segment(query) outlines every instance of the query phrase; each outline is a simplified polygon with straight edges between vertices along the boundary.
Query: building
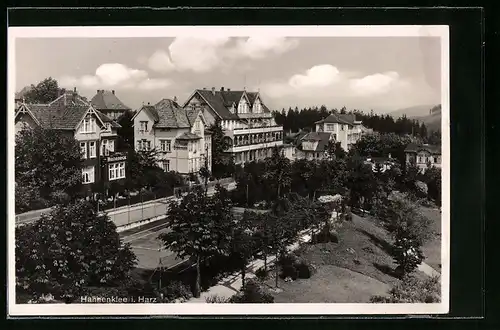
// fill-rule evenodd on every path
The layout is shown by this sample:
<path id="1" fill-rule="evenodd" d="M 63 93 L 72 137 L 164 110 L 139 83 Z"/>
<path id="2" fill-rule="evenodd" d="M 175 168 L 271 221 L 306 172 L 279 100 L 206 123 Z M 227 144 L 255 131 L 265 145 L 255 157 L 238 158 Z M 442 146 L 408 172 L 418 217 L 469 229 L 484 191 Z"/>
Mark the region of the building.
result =
<path id="1" fill-rule="evenodd" d="M 175 100 L 164 99 L 154 105 L 145 105 L 137 111 L 133 118 L 134 136 L 134 142 L 136 150 L 157 150 L 158 165 L 166 171 L 175 171 L 181 174 L 197 173 L 204 165 L 206 156 L 208 162 L 209 170 L 211 170 L 212 157 L 211 138 L 210 132 L 206 128 L 206 119 L 202 110 L 198 108 L 184 110 Z"/>
<path id="2" fill-rule="evenodd" d="M 91 100 L 90 102 L 94 108 L 104 114 L 110 118 L 114 120 L 118 120 L 123 114 L 131 109 L 119 100 L 115 93 L 115 90 L 110 91 L 104 90 L 97 90 L 97 92 Z"/>
<path id="3" fill-rule="evenodd" d="M 21 103 L 15 114 L 15 127 L 16 133 L 23 129 L 29 129 L 37 126 L 47 129 L 52 129 L 60 131 L 69 136 L 73 136 L 79 143 L 83 159 L 82 180 L 86 190 L 95 192 L 100 191 L 98 183 L 115 182 L 126 178 L 126 155 L 115 151 L 115 142 L 117 138 L 117 129 L 120 125 L 96 109 L 77 94 L 76 89 L 64 93 L 55 100 L 48 104 L 31 104 Z"/>
<path id="4" fill-rule="evenodd" d="M 359 140 L 366 129 L 362 125 L 362 121 L 357 121 L 354 114 L 343 114 L 331 113 L 328 117 L 316 122 L 316 132 L 326 132 L 332 135 L 333 139 L 337 142 L 340 142 L 342 147 L 345 151 L 349 151 L 353 145 Z"/>
<path id="5" fill-rule="evenodd" d="M 432 166 L 436 167 L 441 168 L 441 147 L 427 144 L 418 144 L 412 143 L 407 146 L 405 150 L 406 164 L 411 164 L 417 166 L 423 173 L 428 168 Z"/>
<path id="6" fill-rule="evenodd" d="M 264 103 L 261 96 L 258 92 L 234 91 L 222 87 L 220 90 L 196 89 L 183 105 L 186 111 L 200 110 L 206 120 L 207 125 L 211 125 L 219 119 L 230 146 L 227 152 L 233 155 L 235 163 L 240 164 L 250 161 L 263 159 L 272 155 L 272 148 L 283 146 L 283 127 L 277 125 L 271 112 Z"/>
<path id="7" fill-rule="evenodd" d="M 299 137 L 296 143 L 296 146 L 294 158 L 297 159 L 305 159 L 309 160 L 316 159 L 322 159 L 328 156 L 327 152 L 327 148 L 330 142 L 334 140 L 332 134 L 325 132 L 309 132 L 304 135 Z"/>

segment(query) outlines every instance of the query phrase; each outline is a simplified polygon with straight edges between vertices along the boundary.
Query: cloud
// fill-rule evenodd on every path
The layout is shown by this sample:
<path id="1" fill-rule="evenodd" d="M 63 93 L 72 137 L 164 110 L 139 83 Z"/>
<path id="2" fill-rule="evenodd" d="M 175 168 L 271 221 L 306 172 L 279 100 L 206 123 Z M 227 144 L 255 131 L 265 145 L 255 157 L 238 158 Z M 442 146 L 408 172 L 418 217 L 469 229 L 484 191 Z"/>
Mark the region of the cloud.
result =
<path id="1" fill-rule="evenodd" d="M 236 46 L 227 52 L 231 55 L 237 57 L 256 59 L 261 59 L 273 54 L 282 54 L 298 46 L 299 40 L 282 37 L 250 37 L 245 40 L 240 39 L 236 42 Z"/>
<path id="2" fill-rule="evenodd" d="M 104 87 L 102 88 L 117 87 L 127 89 L 132 89 L 136 88 L 144 90 L 150 90 L 168 87 L 171 83 L 170 79 L 156 78 L 149 78 L 147 71 L 130 68 L 120 63 L 107 63 L 99 66 L 96 70 L 94 75 L 86 75 L 79 77 L 64 76 L 59 79 L 59 85 L 69 88 L 79 86 L 77 87 L 89 88 Z"/>
<path id="3" fill-rule="evenodd" d="M 262 59 L 268 56 L 273 55 L 281 54 L 295 48 L 298 44 L 298 40 L 280 37 L 263 37 L 237 38 L 207 36 L 209 37 L 179 37 L 175 39 L 165 51 L 161 49 L 154 52 L 146 61 L 149 68 L 157 72 L 182 71 L 191 71 L 199 73 L 203 73 L 208 72 L 218 67 L 222 67 L 240 59 Z M 141 63 L 145 62 L 144 57 L 137 60 Z"/>
<path id="4" fill-rule="evenodd" d="M 357 95 L 364 96 L 368 96 L 378 94 L 383 94 L 388 92 L 397 85 L 400 81 L 400 77 L 398 73 L 394 71 L 383 73 L 378 73 L 371 75 L 366 76 L 362 78 L 356 79 L 352 79 L 350 82 L 350 87 L 352 92 Z"/>
<path id="5" fill-rule="evenodd" d="M 402 77 L 395 71 L 371 74 L 367 75 L 357 72 L 342 70 L 330 64 L 319 64 L 281 80 L 264 82 L 261 86 L 261 93 L 265 94 L 271 102 L 277 105 L 286 105 L 311 106 L 323 104 L 335 107 L 349 106 L 354 107 L 366 107 L 370 108 L 416 104 L 425 104 L 432 95 L 422 82 Z"/>

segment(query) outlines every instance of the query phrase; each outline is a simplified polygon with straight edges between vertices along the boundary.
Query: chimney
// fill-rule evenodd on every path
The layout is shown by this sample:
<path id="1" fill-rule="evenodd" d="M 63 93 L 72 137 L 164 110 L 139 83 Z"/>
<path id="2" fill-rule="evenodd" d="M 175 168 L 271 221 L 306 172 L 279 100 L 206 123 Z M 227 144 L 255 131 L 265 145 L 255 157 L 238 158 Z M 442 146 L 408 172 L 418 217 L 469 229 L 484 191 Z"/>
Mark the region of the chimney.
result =
<path id="1" fill-rule="evenodd" d="M 77 90 L 75 86 L 73 91 L 76 95 L 77 91 Z"/>
<path id="2" fill-rule="evenodd" d="M 230 88 L 228 88 L 227 91 L 230 92 Z"/>
<path id="3" fill-rule="evenodd" d="M 212 94 L 215 95 L 215 87 L 212 87 Z"/>
<path id="4" fill-rule="evenodd" d="M 112 94 L 114 95 L 115 94 L 115 90 L 112 90 Z"/>
<path id="5" fill-rule="evenodd" d="M 174 97 L 173 101 L 176 102 L 177 102 L 177 96 L 174 96 Z"/>
<path id="6" fill-rule="evenodd" d="M 150 102 L 148 102 L 147 104 L 149 107 L 150 103 Z"/>
<path id="7" fill-rule="evenodd" d="M 206 90 L 206 87 L 203 87 L 203 90 Z"/>
<path id="8" fill-rule="evenodd" d="M 220 91 L 223 92 L 224 92 L 224 87 L 221 87 Z"/>

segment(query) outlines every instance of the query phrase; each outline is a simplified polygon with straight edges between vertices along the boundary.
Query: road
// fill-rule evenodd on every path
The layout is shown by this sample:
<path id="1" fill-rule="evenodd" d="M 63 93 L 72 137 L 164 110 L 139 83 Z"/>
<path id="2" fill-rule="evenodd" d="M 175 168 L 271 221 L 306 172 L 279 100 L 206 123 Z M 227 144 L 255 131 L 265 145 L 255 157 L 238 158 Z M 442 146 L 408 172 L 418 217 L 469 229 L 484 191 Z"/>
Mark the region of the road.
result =
<path id="1" fill-rule="evenodd" d="M 169 197 L 156 202 L 144 203 L 143 205 L 137 204 L 131 206 L 130 209 L 127 207 L 113 211 L 112 209 L 107 211 L 109 218 L 115 223 L 117 227 L 163 215 L 167 212 L 167 208 L 173 197 Z M 50 212 L 50 208 L 46 210 L 30 212 L 16 217 L 16 225 L 25 224 L 36 221 L 40 218 L 42 211 Z M 236 188 L 236 184 L 233 182 L 227 186 L 228 191 Z M 215 187 L 209 187 L 208 191 L 208 195 L 213 195 L 215 192 Z"/>

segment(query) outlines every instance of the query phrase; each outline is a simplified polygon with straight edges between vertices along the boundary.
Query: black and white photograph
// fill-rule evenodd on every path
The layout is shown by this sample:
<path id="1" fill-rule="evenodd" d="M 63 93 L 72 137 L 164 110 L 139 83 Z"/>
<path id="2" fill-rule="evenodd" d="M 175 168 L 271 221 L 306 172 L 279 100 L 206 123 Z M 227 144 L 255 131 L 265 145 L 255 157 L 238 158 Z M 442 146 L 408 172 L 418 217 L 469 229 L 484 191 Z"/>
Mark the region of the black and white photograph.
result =
<path id="1" fill-rule="evenodd" d="M 441 314 L 449 312 L 450 223 L 449 48 L 448 26 L 354 26 L 14 27 L 8 29 L 8 148 L 9 152 L 8 283 L 9 315 L 130 315 L 307 314 Z"/>

